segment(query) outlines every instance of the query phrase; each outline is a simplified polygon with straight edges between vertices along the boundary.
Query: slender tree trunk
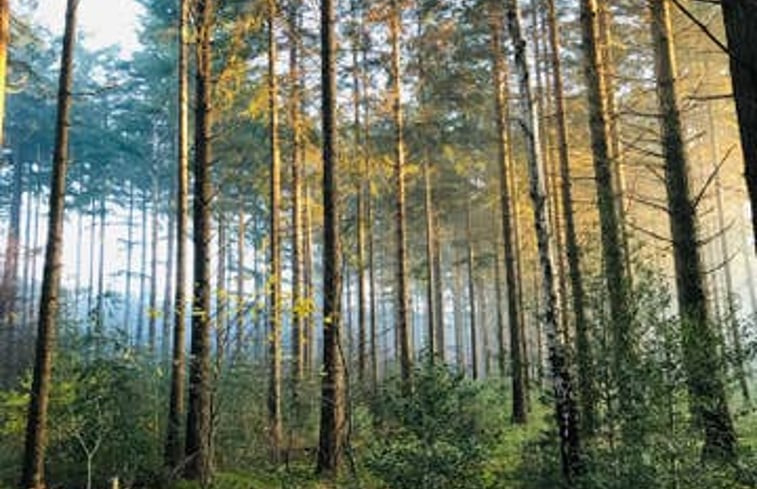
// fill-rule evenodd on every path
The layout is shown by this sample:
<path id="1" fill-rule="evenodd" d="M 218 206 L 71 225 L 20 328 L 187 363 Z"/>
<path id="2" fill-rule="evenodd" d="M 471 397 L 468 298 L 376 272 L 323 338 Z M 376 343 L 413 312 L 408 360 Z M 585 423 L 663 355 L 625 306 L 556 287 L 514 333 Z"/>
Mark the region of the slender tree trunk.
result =
<path id="1" fill-rule="evenodd" d="M 707 304 L 703 284 L 703 275 L 697 239 L 696 214 L 690 193 L 686 158 L 676 91 L 676 67 L 673 49 L 672 31 L 668 0 L 650 3 L 652 35 L 656 62 L 657 92 L 661 118 L 662 144 L 665 163 L 666 184 L 675 267 L 679 307 L 681 316 L 684 365 L 687 375 L 692 408 L 698 425 L 704 430 L 705 438 L 701 456 L 706 460 L 719 459 L 730 460 L 736 458 L 736 439 L 727 401 L 727 397 L 723 380 L 723 364 L 717 352 L 717 339 L 708 321 Z"/>
<path id="2" fill-rule="evenodd" d="M 10 42 L 10 20 L 11 14 L 9 4 L 9 0 L 0 0 L 0 149 L 4 144 L 4 124 L 6 89 L 7 67 L 7 53 Z"/>
<path id="3" fill-rule="evenodd" d="M 745 170 L 745 176 L 752 209 L 752 225 L 755 238 L 754 242 L 757 250 L 757 105 L 755 101 L 757 97 L 757 30 L 753 28 L 757 23 L 757 4 L 752 0 L 721 0 L 721 5 L 729 53 L 731 79 L 739 125 Z"/>
<path id="4" fill-rule="evenodd" d="M 585 434 L 590 435 L 594 432 L 596 423 L 595 409 L 597 396 L 595 386 L 589 326 L 585 313 L 584 305 L 585 299 L 581 266 L 581 252 L 577 238 L 572 195 L 572 181 L 569 154 L 562 71 L 561 65 L 559 31 L 555 9 L 555 0 L 547 0 L 549 35 L 552 69 L 552 79 L 555 101 L 555 116 L 557 128 L 557 141 L 561 184 L 562 210 L 565 232 L 565 240 L 569 277 L 572 295 L 572 310 L 576 335 L 575 343 L 578 371 L 578 382 L 582 428 Z"/>
<path id="5" fill-rule="evenodd" d="M 158 207 L 160 198 L 160 192 L 157 175 L 153 175 L 153 197 L 151 223 L 150 253 L 151 257 L 150 268 L 149 300 L 148 313 L 148 350 L 151 355 L 154 355 L 156 351 L 157 331 L 157 266 L 158 264 L 157 257 L 159 226 L 159 211 Z"/>
<path id="6" fill-rule="evenodd" d="M 278 108 L 278 86 L 276 72 L 277 53 L 275 25 L 277 13 L 275 0 L 268 0 L 268 94 L 269 100 L 271 167 L 270 172 L 270 246 L 268 292 L 268 298 L 270 310 L 268 319 L 269 353 L 269 379 L 267 405 L 268 411 L 268 433 L 271 445 L 272 460 L 279 460 L 283 433 L 281 402 L 282 356 L 281 345 L 281 305 L 281 257 L 280 246 L 281 242 L 280 229 L 281 185 Z"/>
<path id="7" fill-rule="evenodd" d="M 303 215 L 302 196 L 303 166 L 302 162 L 303 146 L 300 116 L 301 110 L 301 84 L 299 67 L 300 19 L 300 0 L 291 2 L 289 17 L 289 24 L 290 46 L 289 57 L 290 93 L 289 102 L 292 131 L 292 224 L 293 228 L 292 239 L 292 285 L 293 289 L 292 298 L 293 316 L 292 320 L 294 387 L 294 393 L 297 394 L 298 384 L 304 379 L 305 365 L 305 317 L 306 313 L 303 283 L 303 248 L 302 227 Z"/>
<path id="8" fill-rule="evenodd" d="M 310 302 L 314 301 L 313 270 L 313 257 L 312 207 L 310 201 L 310 187 L 305 181 L 305 199 L 303 212 L 305 217 L 304 242 L 304 271 L 303 275 L 304 287 L 304 292 L 306 300 Z M 305 316 L 303 337 L 305 344 L 305 349 L 303 357 L 305 365 L 306 373 L 314 371 L 315 356 L 315 346 L 316 336 L 313 321 L 313 315 L 309 313 Z"/>
<path id="9" fill-rule="evenodd" d="M 499 171 L 499 197 L 501 209 L 501 221 L 505 261 L 505 275 L 511 350 L 510 351 L 512 394 L 512 421 L 521 424 L 527 422 L 527 414 L 525 398 L 524 371 L 520 348 L 514 346 L 521 344 L 523 325 L 520 321 L 517 284 L 516 253 L 513 241 L 510 183 L 510 174 L 512 170 L 508 156 L 508 146 L 510 142 L 508 127 L 509 111 L 509 102 L 506 97 L 506 64 L 501 38 L 503 27 L 503 14 L 500 5 L 494 5 L 491 18 L 494 96 L 495 96 L 495 115 L 497 130 L 498 163 Z M 504 362 L 500 368 L 504 374 Z"/>
<path id="10" fill-rule="evenodd" d="M 174 253 L 176 228 L 176 211 L 174 207 L 176 195 L 175 194 L 175 181 L 171 185 L 171 205 L 168 206 L 168 228 L 165 279 L 165 284 L 163 302 L 161 345 L 161 361 L 167 361 L 169 357 L 173 319 L 172 311 L 174 272 L 173 267 L 175 252 Z"/>
<path id="11" fill-rule="evenodd" d="M 453 263 L 454 295 L 454 322 L 455 344 L 455 358 L 457 365 L 459 371 L 464 372 L 466 364 L 464 341 L 464 323 L 462 307 L 463 288 L 462 277 L 460 270 L 460 265 L 462 262 L 459 255 L 459 250 L 455 249 L 455 259 Z"/>
<path id="12" fill-rule="evenodd" d="M 40 185 L 37 181 L 36 186 L 36 192 L 34 216 L 34 225 L 33 248 L 31 274 L 31 295 L 29 303 L 30 316 L 30 320 L 35 320 L 37 319 L 34 313 L 36 306 L 37 299 L 36 294 L 37 289 L 36 285 L 37 271 L 37 256 L 40 250 L 39 241 L 40 218 L 42 203 L 42 190 Z M 78 297 L 78 292 L 74 290 L 75 304 L 77 304 L 76 297 Z M 79 218 L 76 223 L 81 226 L 81 219 Z"/>
<path id="13" fill-rule="evenodd" d="M 148 200 L 147 196 L 144 192 L 142 196 L 141 217 L 141 253 L 139 283 L 139 291 L 137 315 L 136 347 L 139 349 L 143 346 L 144 338 L 145 302 L 146 287 L 147 265 L 147 204 Z"/>
<path id="14" fill-rule="evenodd" d="M 245 295 L 245 279 L 246 275 L 245 268 L 246 221 L 245 210 L 243 203 L 243 195 L 240 188 L 239 193 L 237 224 L 237 248 L 236 281 L 235 329 L 235 351 L 234 355 L 237 359 L 244 351 L 246 335 L 245 329 L 246 305 L 247 301 Z"/>
<path id="15" fill-rule="evenodd" d="M 341 324 L 340 318 L 341 298 L 340 256 L 337 163 L 336 91 L 336 41 L 334 12 L 335 6 L 332 0 L 322 0 L 321 5 L 321 75 L 322 89 L 323 181 L 324 233 L 323 268 L 324 291 L 323 308 L 324 314 L 323 337 L 323 366 L 320 429 L 316 471 L 321 474 L 335 475 L 341 463 L 344 445 L 346 414 L 344 356 L 340 348 Z"/>
<path id="16" fill-rule="evenodd" d="M 100 197 L 99 220 L 99 248 L 98 271 L 98 288 L 96 308 L 95 329 L 97 338 L 96 343 L 98 350 L 102 343 L 104 332 L 104 310 L 105 288 L 105 242 L 106 220 L 106 202 L 105 193 L 103 192 Z"/>
<path id="17" fill-rule="evenodd" d="M 638 410 L 640 399 L 633 372 L 637 365 L 632 328 L 632 321 L 628 306 L 628 284 L 618 217 L 617 202 L 612 173 L 612 161 L 609 146 L 609 132 L 607 120 L 605 79 L 600 74 L 601 58 L 598 45 L 597 10 L 597 0 L 581 0 L 581 20 L 584 56 L 584 75 L 588 89 L 591 141 L 600 220 L 602 253 L 605 279 L 608 289 L 613 347 L 613 374 L 618 393 L 621 412 L 625 413 L 624 436 L 637 438 L 641 436 Z"/>
<path id="18" fill-rule="evenodd" d="M 400 66 L 401 52 L 401 20 L 402 8 L 397 0 L 391 0 L 390 5 L 389 27 L 391 42 L 391 94 L 392 110 L 394 121 L 394 168 L 393 173 L 395 192 L 396 271 L 397 303 L 397 324 L 396 328 L 399 341 L 400 371 L 403 387 L 406 392 L 410 390 L 412 383 L 412 363 L 410 329 L 408 318 L 409 299 L 408 294 L 408 262 L 406 242 L 406 235 L 405 168 L 404 128 L 402 103 L 401 98 L 401 70 Z"/>
<path id="19" fill-rule="evenodd" d="M 29 310 L 28 305 L 30 298 L 30 275 L 32 251 L 32 245 L 31 241 L 32 235 L 32 229 L 33 205 L 32 207 L 33 194 L 31 180 L 33 172 L 29 171 L 28 175 L 28 180 L 25 187 L 26 199 L 23 207 L 25 216 L 24 245 L 24 260 L 22 280 L 22 286 L 21 323 L 25 328 L 28 324 L 29 318 Z"/>
<path id="20" fill-rule="evenodd" d="M 129 203 L 127 219 L 127 254 L 125 276 L 124 301 L 124 309 L 123 326 L 126 332 L 131 333 L 130 327 L 131 323 L 131 298 L 132 294 L 131 289 L 133 248 L 133 237 L 135 198 L 135 194 L 133 181 L 129 180 Z"/>
<path id="21" fill-rule="evenodd" d="M 468 280 L 469 327 L 470 341 L 471 367 L 472 378 L 476 381 L 479 377 L 479 365 L 477 331 L 478 328 L 476 319 L 477 315 L 476 293 L 474 273 L 475 258 L 472 240 L 472 235 L 471 210 L 469 202 L 466 209 L 466 261 Z"/>
<path id="22" fill-rule="evenodd" d="M 95 276 L 96 252 L 95 254 L 96 245 L 97 215 L 94 197 L 90 199 L 90 221 L 89 244 L 89 266 L 87 294 L 87 310 L 86 315 L 88 332 L 92 333 L 92 327 L 96 319 L 95 315 L 96 311 L 94 307 Z"/>
<path id="23" fill-rule="evenodd" d="M 184 386 L 186 360 L 185 356 L 186 316 L 186 248 L 188 233 L 189 153 L 189 91 L 188 68 L 188 44 L 189 0 L 179 0 L 178 25 L 179 36 L 177 49 L 178 53 L 177 78 L 178 86 L 177 115 L 178 129 L 177 133 L 176 214 L 176 282 L 173 315 L 173 340 L 169 407 L 166 438 L 164 452 L 164 462 L 166 467 L 175 472 L 179 469 L 184 451 L 182 428 L 185 412 Z"/>
<path id="24" fill-rule="evenodd" d="M 198 481 L 205 486 L 210 479 L 213 471 L 211 428 L 211 367 L 210 363 L 211 347 L 211 302 L 210 257 L 213 186 L 211 177 L 212 151 L 213 109 L 211 100 L 212 86 L 212 56 L 211 39 L 214 26 L 215 5 L 213 0 L 195 0 L 197 58 L 195 78 L 196 102 L 195 108 L 194 212 L 193 240 L 194 248 L 193 310 L 191 332 L 188 409 L 185 455 L 187 459 L 185 475 L 188 479 Z"/>
<path id="25" fill-rule="evenodd" d="M 557 422 L 560 439 L 562 472 L 568 486 L 572 486 L 581 468 L 581 449 L 578 428 L 578 415 L 573 395 L 573 384 L 564 346 L 558 333 L 553 263 L 550 253 L 549 236 L 550 232 L 546 209 L 546 200 L 543 177 L 539 169 L 539 147 L 534 128 L 536 116 L 532 100 L 528 65 L 526 59 L 526 44 L 521 31 L 517 0 L 508 0 L 505 4 L 508 31 L 514 48 L 514 64 L 518 76 L 521 111 L 519 124 L 525 140 L 529 174 L 529 191 L 533 205 L 535 229 L 544 298 L 543 311 L 552 376 Z"/>
<path id="26" fill-rule="evenodd" d="M 374 243 L 374 200 L 369 188 L 366 191 L 366 222 L 367 220 L 366 234 L 368 258 L 369 303 L 370 323 L 370 343 L 369 347 L 370 351 L 371 384 L 374 394 L 378 388 L 379 372 L 378 359 L 379 355 L 378 348 L 377 313 L 377 303 L 376 290 L 377 286 L 376 277 L 376 269 Z M 367 175 L 368 179 L 372 174 L 372 172 Z"/>
<path id="27" fill-rule="evenodd" d="M 38 326 L 33 377 L 26 429 L 25 445 L 20 486 L 26 489 L 43 489 L 45 485 L 44 461 L 47 438 L 48 407 L 56 333 L 56 322 L 59 303 L 59 290 L 62 271 L 63 230 L 66 181 L 68 165 L 69 120 L 73 74 L 73 61 L 77 0 L 67 0 L 59 83 L 54 154 L 49 205 L 50 210 Z"/>
<path id="28" fill-rule="evenodd" d="M 0 317 L 1 325 L 12 329 L 16 323 L 15 312 L 15 305 L 17 293 L 17 286 L 19 247 L 21 235 L 21 212 L 23 181 L 23 165 L 21 155 L 14 155 L 10 158 L 14 169 L 13 174 L 13 185 L 10 202 L 10 221 L 8 231 L 5 254 L 5 258 L 2 281 L 0 285 Z"/>
<path id="29" fill-rule="evenodd" d="M 227 302 L 228 290 L 226 286 L 227 264 L 227 225 L 224 216 L 224 210 L 219 211 L 217 239 L 217 265 L 216 286 L 215 290 L 216 296 L 215 326 L 216 340 L 216 366 L 222 365 L 222 360 L 225 355 L 227 344 Z M 218 370 L 215 375 L 221 375 Z"/>

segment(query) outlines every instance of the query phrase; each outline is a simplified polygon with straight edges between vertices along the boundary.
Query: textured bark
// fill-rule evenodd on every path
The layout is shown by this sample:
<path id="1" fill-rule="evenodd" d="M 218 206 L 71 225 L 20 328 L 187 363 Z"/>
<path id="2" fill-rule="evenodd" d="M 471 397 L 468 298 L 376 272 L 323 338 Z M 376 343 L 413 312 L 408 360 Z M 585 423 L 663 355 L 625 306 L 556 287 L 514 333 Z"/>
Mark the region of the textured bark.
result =
<path id="1" fill-rule="evenodd" d="M 211 179 L 213 112 L 211 99 L 212 87 L 212 54 L 211 41 L 215 15 L 214 0 L 195 0 L 194 6 L 196 37 L 195 108 L 193 229 L 194 267 L 190 352 L 189 388 L 185 454 L 186 459 L 185 477 L 205 485 L 209 482 L 213 471 L 211 428 L 211 338 L 211 282 L 210 278 L 211 230 L 211 206 L 214 192 Z"/>
<path id="2" fill-rule="evenodd" d="M 340 348 L 341 337 L 341 293 L 339 223 L 337 170 L 336 81 L 336 40 L 334 14 L 335 4 L 330 0 L 322 0 L 320 21 L 321 33 L 322 133 L 324 138 L 322 151 L 323 169 L 324 246 L 323 251 L 323 271 L 324 289 L 323 306 L 324 315 L 323 334 L 323 366 L 320 425 L 316 472 L 333 477 L 340 467 L 344 449 L 346 422 L 346 413 L 344 357 Z"/>
<path id="3" fill-rule="evenodd" d="M 303 284 L 303 247 L 302 230 L 303 214 L 302 197 L 303 165 L 303 150 L 302 131 L 300 117 L 301 109 L 301 85 L 299 65 L 300 23 L 300 1 L 291 1 L 289 16 L 289 66 L 290 88 L 289 105 L 292 134 L 292 283 L 293 290 L 292 295 L 293 316 L 292 321 L 293 352 L 293 366 L 295 385 L 303 380 L 305 369 L 305 300 Z"/>
<path id="4" fill-rule="evenodd" d="M 545 190 L 543 176 L 540 171 L 539 147 L 535 131 L 535 114 L 529 79 L 529 70 L 526 58 L 526 45 L 521 29 L 517 0 L 507 0 L 505 4 L 506 10 L 507 27 L 514 49 L 514 63 L 518 80 L 520 107 L 520 112 L 518 124 L 524 137 L 529 175 L 529 193 L 531 197 L 541 276 L 541 284 L 543 291 L 543 319 L 551 368 L 557 423 L 559 432 L 562 472 L 568 487 L 572 486 L 581 468 L 581 449 L 578 428 L 578 416 L 573 391 L 573 385 L 565 348 L 558 333 L 556 306 L 555 281 L 549 241 L 550 230 L 547 215 Z"/>
<path id="5" fill-rule="evenodd" d="M 270 150 L 271 154 L 269 215 L 270 248 L 267 292 L 269 309 L 268 318 L 269 375 L 267 400 L 268 434 L 271 446 L 271 454 L 274 461 L 279 460 L 283 433 L 283 425 L 281 407 L 282 370 L 281 295 L 281 234 L 280 227 L 281 181 L 278 108 L 278 87 L 276 71 L 277 53 L 275 34 L 275 21 L 277 13 L 275 0 L 267 0 L 268 10 L 268 82 Z"/>
<path id="6" fill-rule="evenodd" d="M 638 426 L 630 426 L 638 417 L 636 411 L 640 400 L 632 373 L 637 364 L 633 346 L 632 323 L 628 307 L 628 284 L 618 217 L 617 202 L 612 174 L 612 163 L 609 145 L 609 132 L 607 119 L 605 79 L 599 73 L 601 59 L 598 43 L 597 0 L 581 0 L 581 22 L 584 57 L 584 70 L 589 106 L 591 141 L 601 232 L 601 244 L 605 279 L 608 289 L 613 349 L 613 381 L 618 390 L 618 397 L 621 411 L 625 413 L 624 432 L 626 436 L 639 437 Z"/>
<path id="7" fill-rule="evenodd" d="M 499 197 L 501 209 L 501 224 L 504 252 L 505 278 L 510 345 L 520 345 L 522 341 L 523 324 L 519 315 L 516 255 L 515 245 L 513 237 L 513 220 L 511 202 L 510 173 L 512 169 L 508 155 L 508 147 L 510 143 L 510 132 L 508 128 L 509 106 L 507 83 L 507 70 L 501 38 L 504 20 L 500 5 L 493 4 L 492 9 L 491 40 L 493 63 L 493 78 L 497 135 L 497 165 L 499 169 Z M 525 397 L 524 370 L 521 348 L 511 347 L 510 351 L 512 400 L 512 421 L 521 424 L 527 422 L 527 414 Z M 501 369 L 504 375 L 504 362 Z M 500 353 L 504 353 L 503 344 Z"/>
<path id="8" fill-rule="evenodd" d="M 700 253 L 697 240 L 696 211 L 690 194 L 687 165 L 676 88 L 676 66 L 673 48 L 672 31 L 668 0 L 650 3 L 652 37 L 654 46 L 657 83 L 657 94 L 661 118 L 662 145 L 665 163 L 665 176 L 675 268 L 678 300 L 681 319 L 684 366 L 687 376 L 692 409 L 697 423 L 704 430 L 703 460 L 733 460 L 736 456 L 736 438 L 728 406 L 724 380 L 723 363 L 717 351 L 717 338 L 709 322 Z"/>
<path id="9" fill-rule="evenodd" d="M 753 0 L 721 0 L 721 4 L 730 58 L 731 79 L 739 125 L 745 170 L 745 176 L 752 209 L 752 225 L 755 238 L 754 242 L 757 251 L 757 29 L 753 29 L 757 22 L 757 3 Z"/>
<path id="10" fill-rule="evenodd" d="M 178 129 L 177 133 L 176 204 L 176 280 L 173 315 L 173 336 L 170 395 L 166 438 L 164 452 L 165 466 L 174 472 L 179 469 L 184 451 L 182 427 L 185 414 L 184 385 L 186 360 L 185 356 L 186 314 L 186 245 L 188 234 L 189 150 L 189 91 L 188 68 L 188 41 L 189 0 L 179 0 L 178 39 L 178 51 L 177 80 L 178 86 L 177 115 Z"/>
<path id="11" fill-rule="evenodd" d="M 5 108 L 6 89 L 7 67 L 7 53 L 10 42 L 10 20 L 11 14 L 9 4 L 9 0 L 0 0 L 0 149 L 4 144 L 4 130 Z"/>
<path id="12" fill-rule="evenodd" d="M 44 465 L 47 436 L 48 406 L 57 327 L 56 323 L 59 304 L 59 292 L 62 269 L 64 210 L 67 172 L 69 161 L 68 152 L 71 98 L 73 78 L 73 56 L 75 40 L 76 9 L 79 0 L 67 0 L 58 90 L 55 142 L 49 203 L 48 231 L 36 344 L 34 369 L 27 420 L 24 453 L 20 486 L 25 489 L 43 489 L 45 485 Z"/>
<path id="13" fill-rule="evenodd" d="M 409 299 L 408 265 L 406 237 L 405 166 L 404 130 L 403 111 L 401 97 L 401 71 L 400 67 L 401 47 L 401 19 L 402 9 L 399 0 L 390 0 L 389 26 L 391 47 L 391 99 L 394 128 L 394 164 L 393 173 L 395 192 L 395 222 L 396 270 L 397 316 L 396 331 L 399 345 L 400 374 L 405 391 L 409 391 L 412 385 L 412 361 L 410 331 L 410 325 L 408 317 Z"/>
<path id="14" fill-rule="evenodd" d="M 552 82 L 555 101 L 555 115 L 561 187 L 562 213 L 564 224 L 566 252 L 569 277 L 572 295 L 572 310 L 574 322 L 576 357 L 578 372 L 578 383 L 582 430 L 586 435 L 594 432 L 596 422 L 595 409 L 597 396 L 594 379 L 593 355 L 591 349 L 589 323 L 586 318 L 584 305 L 585 299 L 581 266 L 581 252 L 577 238 L 572 195 L 572 184 L 568 145 L 568 141 L 561 62 L 559 54 L 560 50 L 559 30 L 555 9 L 555 0 L 547 0 L 547 9 L 552 70 Z"/>

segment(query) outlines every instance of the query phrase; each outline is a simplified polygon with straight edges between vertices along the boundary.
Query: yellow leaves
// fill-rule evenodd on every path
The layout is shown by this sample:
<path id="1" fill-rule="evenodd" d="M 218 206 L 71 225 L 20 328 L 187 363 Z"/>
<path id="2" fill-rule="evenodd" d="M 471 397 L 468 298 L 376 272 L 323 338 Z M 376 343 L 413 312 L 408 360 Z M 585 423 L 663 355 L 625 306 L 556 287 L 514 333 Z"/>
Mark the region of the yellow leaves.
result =
<path id="1" fill-rule="evenodd" d="M 252 96 L 247 106 L 246 115 L 252 119 L 256 119 L 267 116 L 268 112 L 268 101 L 269 99 L 267 87 L 263 84 L 261 84 L 253 91 Z"/>
<path id="2" fill-rule="evenodd" d="M 162 312 L 159 310 L 153 308 L 149 308 L 147 312 L 148 319 L 152 320 L 156 320 L 162 317 Z"/>

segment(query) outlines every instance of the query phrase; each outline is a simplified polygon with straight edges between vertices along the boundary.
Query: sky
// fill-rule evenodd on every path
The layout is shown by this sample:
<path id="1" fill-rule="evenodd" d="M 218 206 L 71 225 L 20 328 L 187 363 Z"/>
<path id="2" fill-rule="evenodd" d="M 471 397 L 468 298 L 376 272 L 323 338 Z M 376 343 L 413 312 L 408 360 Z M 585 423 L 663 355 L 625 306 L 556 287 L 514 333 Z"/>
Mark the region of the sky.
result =
<path id="1" fill-rule="evenodd" d="M 79 29 L 85 33 L 85 45 L 92 50 L 116 44 L 121 46 L 123 55 L 127 57 L 138 48 L 137 32 L 140 12 L 143 10 L 136 0 L 80 0 L 79 9 Z M 38 0 L 38 7 L 36 17 L 39 21 L 57 35 L 62 35 L 66 0 Z"/>

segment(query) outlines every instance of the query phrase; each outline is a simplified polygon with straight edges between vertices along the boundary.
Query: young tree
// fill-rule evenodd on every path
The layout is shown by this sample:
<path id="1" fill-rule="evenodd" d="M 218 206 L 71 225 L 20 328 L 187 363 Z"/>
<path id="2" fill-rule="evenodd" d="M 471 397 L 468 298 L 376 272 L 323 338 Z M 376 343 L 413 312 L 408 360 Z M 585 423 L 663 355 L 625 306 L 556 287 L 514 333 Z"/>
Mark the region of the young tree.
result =
<path id="1" fill-rule="evenodd" d="M 344 357 L 341 348 L 341 292 L 339 226 L 337 168 L 336 85 L 336 42 L 334 24 L 334 4 L 332 0 L 322 0 L 320 16 L 321 42 L 321 59 L 323 156 L 323 198 L 324 220 L 323 279 L 324 286 L 323 311 L 323 367 L 320 428 L 316 472 L 325 475 L 334 475 L 340 466 L 345 442 L 346 416 Z"/>
<path id="2" fill-rule="evenodd" d="M 211 346 L 211 282 L 210 278 L 211 228 L 211 208 L 213 189 L 211 177 L 213 112 L 212 101 L 212 51 L 211 40 L 215 22 L 215 4 L 213 0 L 195 0 L 196 30 L 195 115 L 195 137 L 193 221 L 194 269 L 189 382 L 189 391 L 185 454 L 187 459 L 185 473 L 186 478 L 207 484 L 212 474 L 211 415 L 211 366 L 210 362 Z"/>
<path id="3" fill-rule="evenodd" d="M 69 160 L 69 139 L 71 96 L 73 81 L 73 58 L 76 30 L 76 14 L 79 0 L 67 0 L 65 22 L 58 87 L 55 141 L 49 203 L 48 234 L 46 248 L 36 346 L 33 378 L 27 420 L 21 484 L 24 489 L 43 489 L 45 485 L 45 452 L 47 440 L 47 427 L 48 409 L 57 324 L 62 263 L 64 211 L 66 182 Z"/>
<path id="4" fill-rule="evenodd" d="M 665 171 L 665 181 L 667 194 L 681 325 L 684 363 L 695 421 L 704 431 L 703 460 L 733 460 L 736 455 L 736 438 L 728 407 L 722 360 L 718 354 L 716 334 L 709 323 L 700 252 L 697 239 L 696 210 L 690 194 L 687 164 L 677 97 L 676 76 L 676 63 L 673 48 L 672 31 L 668 0 L 649 1 L 652 35 L 655 57 L 655 66 Z"/>

